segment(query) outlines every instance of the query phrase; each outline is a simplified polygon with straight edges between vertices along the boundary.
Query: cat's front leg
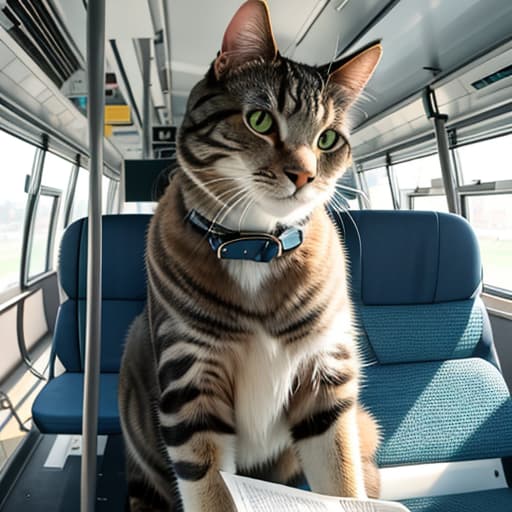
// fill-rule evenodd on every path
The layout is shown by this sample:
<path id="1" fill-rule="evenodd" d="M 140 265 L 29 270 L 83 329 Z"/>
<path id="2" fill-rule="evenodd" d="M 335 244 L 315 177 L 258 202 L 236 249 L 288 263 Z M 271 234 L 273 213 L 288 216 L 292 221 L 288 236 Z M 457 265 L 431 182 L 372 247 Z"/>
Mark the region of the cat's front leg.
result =
<path id="1" fill-rule="evenodd" d="M 354 385 L 350 385 L 344 390 L 345 384 L 339 389 L 323 389 L 317 394 L 311 393 L 304 402 L 300 399 L 295 401 L 295 410 L 290 411 L 291 427 L 292 436 L 296 445 L 305 475 L 313 491 L 325 494 L 361 498 L 366 498 L 366 493 L 357 417 L 358 409 Z"/>
<path id="2" fill-rule="evenodd" d="M 234 472 L 234 464 L 229 455 L 232 451 L 233 441 L 232 436 L 220 436 L 210 433 L 197 434 L 185 446 L 177 447 L 168 447 L 168 453 L 172 456 L 174 470 L 176 475 L 184 512 L 235 512 L 234 505 L 220 474 L 220 470 Z"/>
<path id="3" fill-rule="evenodd" d="M 195 403 L 194 410 L 190 409 L 188 414 L 166 414 L 165 402 L 160 408 L 161 429 L 167 452 L 172 463 L 176 478 L 184 512 L 235 512 L 234 505 L 220 474 L 219 471 L 235 472 L 235 432 L 231 421 L 225 418 L 227 412 L 224 404 L 216 402 L 214 397 L 210 396 L 207 408 Z"/>
<path id="4" fill-rule="evenodd" d="M 362 499 L 367 498 L 356 418 L 356 407 L 352 406 L 346 411 L 342 412 L 327 430 L 319 435 L 315 432 L 320 426 L 323 421 L 329 422 L 329 419 L 312 417 L 314 422 L 316 418 L 319 423 L 316 427 L 311 424 L 301 432 L 297 432 L 297 437 L 296 441 L 306 477 L 312 489 L 316 492 L 332 495 L 337 495 Z"/>

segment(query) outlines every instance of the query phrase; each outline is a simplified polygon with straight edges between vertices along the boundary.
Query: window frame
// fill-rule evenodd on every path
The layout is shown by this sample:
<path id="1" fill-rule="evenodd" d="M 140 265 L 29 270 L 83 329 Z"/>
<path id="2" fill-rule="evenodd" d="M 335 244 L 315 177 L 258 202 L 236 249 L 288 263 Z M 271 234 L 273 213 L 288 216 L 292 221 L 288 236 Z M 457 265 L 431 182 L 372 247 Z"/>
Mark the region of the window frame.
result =
<path id="1" fill-rule="evenodd" d="M 388 211 L 395 211 L 400 206 L 400 202 L 396 195 L 393 184 L 395 178 L 394 171 L 390 163 L 386 163 L 383 165 L 366 169 L 359 168 L 356 172 L 359 181 L 359 185 L 364 195 L 365 209 L 374 209 L 371 204 L 371 200 L 370 187 L 368 186 L 367 175 L 366 173 L 374 171 L 378 169 L 384 169 L 390 194 L 391 203 L 392 207 Z M 360 201 L 360 206 L 362 206 L 362 201 Z"/>
<path id="2" fill-rule="evenodd" d="M 42 185 L 39 192 L 35 206 L 34 211 L 32 227 L 26 253 L 27 258 L 26 267 L 26 277 L 24 281 L 24 286 L 29 287 L 42 280 L 57 270 L 51 268 L 58 218 L 62 195 L 62 190 Z M 34 234 L 34 229 L 39 199 L 41 196 L 53 198 L 52 206 L 50 216 L 50 223 L 48 229 L 48 235 L 46 249 L 44 271 L 34 275 L 30 275 L 30 261 L 32 254 L 32 249 Z"/>
<path id="3" fill-rule="evenodd" d="M 492 136 L 486 136 L 458 144 L 456 142 L 450 149 L 453 155 L 453 159 L 454 173 L 457 179 L 457 183 L 456 192 L 459 200 L 461 216 L 471 224 L 471 220 L 468 214 L 467 198 L 473 196 L 484 195 L 489 196 L 493 195 L 512 194 L 512 178 L 508 180 L 501 180 L 475 183 L 463 185 L 463 171 L 460 156 L 458 152 L 459 148 L 479 143 L 512 134 L 512 129 Z M 512 290 L 486 284 L 482 280 L 483 292 L 498 297 L 508 299 L 512 299 Z M 457 134 L 456 130 L 451 130 L 453 139 L 457 141 Z"/>
<path id="4" fill-rule="evenodd" d="M 16 283 L 0 290 L 0 304 L 10 301 L 27 290 L 23 278 L 25 271 L 26 247 L 30 228 L 29 221 L 30 193 L 37 188 L 37 180 L 40 182 L 42 175 L 42 167 L 44 164 L 44 149 L 47 143 L 47 138 L 44 134 L 40 140 L 32 140 L 13 130 L 9 126 L 5 126 L 0 120 L 0 130 L 17 139 L 35 148 L 30 173 L 26 173 L 25 178 L 24 191 L 27 196 L 25 202 L 25 212 L 22 226 L 21 239 L 21 247 L 18 272 L 18 278 Z"/>
<path id="5" fill-rule="evenodd" d="M 78 177 L 80 166 L 80 155 L 77 155 L 72 167 L 66 192 L 66 199 L 64 205 L 64 213 L 63 226 L 64 230 L 69 226 L 71 218 L 73 205 Z"/>
<path id="6" fill-rule="evenodd" d="M 446 195 L 443 190 L 435 188 L 422 188 L 415 191 L 407 194 L 408 208 L 409 210 L 416 211 L 414 207 L 414 198 L 431 197 L 444 197 L 446 200 Z"/>
<path id="7" fill-rule="evenodd" d="M 512 180 L 502 180 L 502 181 L 482 183 L 483 184 L 467 185 L 461 188 L 459 192 L 461 210 L 461 214 L 471 225 L 471 220 L 468 214 L 467 197 L 501 195 L 512 194 Z M 483 292 L 492 295 L 507 299 L 512 299 L 512 290 L 486 284 L 482 279 Z M 508 186 L 496 188 L 496 184 L 505 184 L 509 184 Z"/>

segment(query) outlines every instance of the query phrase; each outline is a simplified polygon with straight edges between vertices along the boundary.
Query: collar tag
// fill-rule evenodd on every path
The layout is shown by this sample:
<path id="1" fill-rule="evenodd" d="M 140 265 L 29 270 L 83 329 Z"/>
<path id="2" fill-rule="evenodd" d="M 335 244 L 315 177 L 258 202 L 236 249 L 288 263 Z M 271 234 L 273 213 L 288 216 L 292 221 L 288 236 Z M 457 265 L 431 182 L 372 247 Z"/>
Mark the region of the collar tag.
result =
<path id="1" fill-rule="evenodd" d="M 238 238 L 226 241 L 220 244 L 217 250 L 217 258 L 222 259 L 249 260 L 259 262 L 270 262 L 276 257 L 282 256 L 282 246 L 280 240 L 271 235 L 265 234 L 251 234 L 249 235 L 242 235 Z"/>

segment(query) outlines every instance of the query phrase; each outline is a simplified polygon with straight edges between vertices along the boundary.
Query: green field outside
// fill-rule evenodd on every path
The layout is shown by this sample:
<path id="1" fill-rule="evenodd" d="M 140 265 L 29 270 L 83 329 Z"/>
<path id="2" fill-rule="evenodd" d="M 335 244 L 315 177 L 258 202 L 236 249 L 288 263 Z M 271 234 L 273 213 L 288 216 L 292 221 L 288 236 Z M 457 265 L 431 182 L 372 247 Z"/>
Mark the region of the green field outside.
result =
<path id="1" fill-rule="evenodd" d="M 493 286 L 509 290 L 512 290 L 512 240 L 479 239 L 484 272 L 484 283 Z"/>
<path id="2" fill-rule="evenodd" d="M 21 239 L 17 240 L 4 240 L 1 242 L 0 259 L 0 291 L 19 282 L 20 263 L 21 255 Z M 34 275 L 41 272 L 44 268 L 46 248 L 46 241 L 41 237 L 36 237 L 33 244 L 30 269 L 30 274 Z"/>

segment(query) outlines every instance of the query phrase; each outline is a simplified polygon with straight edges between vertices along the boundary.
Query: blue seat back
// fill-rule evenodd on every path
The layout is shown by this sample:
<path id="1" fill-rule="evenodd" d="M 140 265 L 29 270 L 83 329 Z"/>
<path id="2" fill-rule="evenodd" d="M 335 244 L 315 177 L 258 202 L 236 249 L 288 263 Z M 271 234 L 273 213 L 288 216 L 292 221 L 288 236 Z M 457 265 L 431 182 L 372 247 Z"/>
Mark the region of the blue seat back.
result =
<path id="1" fill-rule="evenodd" d="M 128 329 L 134 317 L 142 311 L 146 298 L 146 277 L 144 257 L 146 236 L 150 215 L 107 215 L 102 218 L 103 234 L 102 285 L 102 327 L 101 372 L 118 372 L 125 339 Z M 61 285 L 67 297 L 59 309 L 54 336 L 54 351 L 69 372 L 82 372 L 84 368 L 87 272 L 87 239 L 88 223 L 87 219 L 80 219 L 69 226 L 64 235 L 61 244 L 59 277 Z"/>
<path id="2" fill-rule="evenodd" d="M 386 466 L 431 462 L 443 462 L 512 455 L 512 404 L 504 381 L 498 370 L 488 317 L 479 295 L 481 284 L 481 264 L 477 240 L 468 222 L 455 215 L 432 212 L 394 211 L 355 211 L 350 214 L 332 214 L 343 235 L 349 258 L 352 290 L 361 336 L 361 351 L 365 366 L 365 377 L 361 400 L 374 412 L 382 427 L 383 441 L 378 455 L 379 465 Z"/>

